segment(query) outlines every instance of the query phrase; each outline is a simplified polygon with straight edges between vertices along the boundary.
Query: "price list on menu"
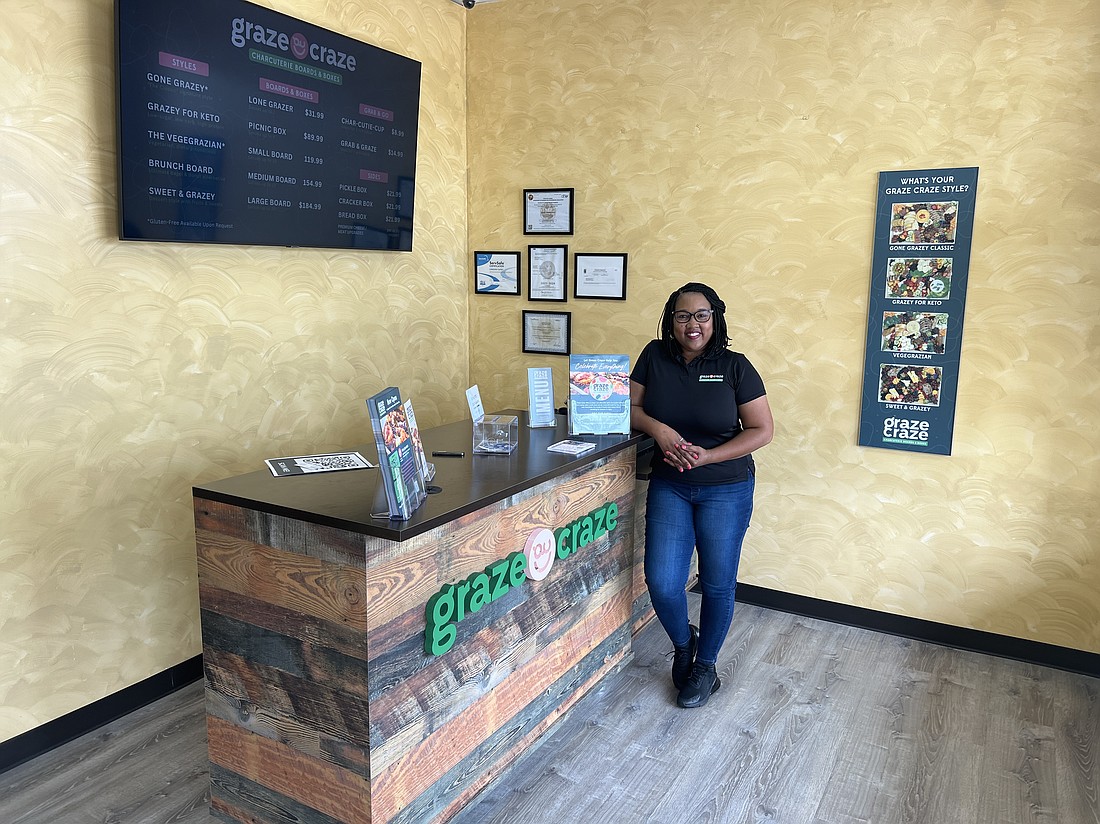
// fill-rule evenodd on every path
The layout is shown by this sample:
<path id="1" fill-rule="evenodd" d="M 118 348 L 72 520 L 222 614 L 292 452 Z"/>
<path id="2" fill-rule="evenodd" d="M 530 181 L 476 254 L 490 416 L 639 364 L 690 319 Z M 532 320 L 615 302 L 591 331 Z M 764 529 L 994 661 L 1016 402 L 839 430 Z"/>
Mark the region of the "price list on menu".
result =
<path id="1" fill-rule="evenodd" d="M 240 0 L 117 0 L 120 236 L 124 239 L 411 251 L 421 63 Z"/>
<path id="2" fill-rule="evenodd" d="M 973 236 L 978 168 L 969 167 L 880 173 L 869 306 L 859 437 L 859 445 L 947 455 L 951 452 L 971 245 Z"/>

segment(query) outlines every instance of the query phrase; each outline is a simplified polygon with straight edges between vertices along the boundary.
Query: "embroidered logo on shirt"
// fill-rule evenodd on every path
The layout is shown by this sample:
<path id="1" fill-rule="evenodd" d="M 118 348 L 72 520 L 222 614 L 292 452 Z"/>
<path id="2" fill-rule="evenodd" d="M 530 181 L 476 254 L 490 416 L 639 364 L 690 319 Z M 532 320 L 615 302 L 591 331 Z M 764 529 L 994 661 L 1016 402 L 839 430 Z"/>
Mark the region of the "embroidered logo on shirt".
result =
<path id="1" fill-rule="evenodd" d="M 720 382 L 724 380 L 724 375 L 720 374 L 700 374 L 698 378 L 699 382 Z"/>

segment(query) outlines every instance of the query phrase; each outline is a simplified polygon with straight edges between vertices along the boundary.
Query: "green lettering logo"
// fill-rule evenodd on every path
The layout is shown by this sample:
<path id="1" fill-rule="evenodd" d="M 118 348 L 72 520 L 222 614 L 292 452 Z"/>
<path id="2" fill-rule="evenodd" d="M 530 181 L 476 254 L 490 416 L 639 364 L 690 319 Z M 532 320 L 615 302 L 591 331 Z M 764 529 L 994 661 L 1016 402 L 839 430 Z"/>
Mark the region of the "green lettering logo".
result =
<path id="1" fill-rule="evenodd" d="M 562 561 L 614 530 L 618 522 L 618 505 L 614 502 L 609 502 L 553 532 L 543 527 L 534 530 L 527 539 L 523 551 L 516 551 L 460 582 L 445 585 L 428 600 L 425 609 L 426 626 L 424 647 L 427 654 L 437 656 L 450 651 L 457 639 L 457 624 L 468 615 L 478 612 L 488 604 L 502 597 L 511 589 L 521 586 L 525 579 L 539 581 L 546 577 L 556 557 Z"/>

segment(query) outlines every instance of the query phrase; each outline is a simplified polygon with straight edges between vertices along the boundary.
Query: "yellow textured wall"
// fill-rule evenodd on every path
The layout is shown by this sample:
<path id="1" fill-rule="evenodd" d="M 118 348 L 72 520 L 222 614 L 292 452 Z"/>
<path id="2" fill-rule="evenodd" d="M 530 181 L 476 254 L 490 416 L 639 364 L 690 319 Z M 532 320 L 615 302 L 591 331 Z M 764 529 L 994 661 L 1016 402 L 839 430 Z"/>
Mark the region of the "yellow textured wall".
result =
<path id="1" fill-rule="evenodd" d="M 5 6 L 0 33 L 0 462 L 0 742 L 199 653 L 190 485 L 250 470 L 271 454 L 346 447 L 366 439 L 362 398 L 391 381 L 411 393 L 426 427 L 466 416 L 462 389 L 478 381 L 488 408 L 525 405 L 525 367 L 552 364 L 564 397 L 564 359 L 520 354 L 521 308 L 573 311 L 575 351 L 638 353 L 668 292 L 690 277 L 715 284 L 730 305 L 735 347 L 749 354 L 765 376 L 780 430 L 760 456 L 758 511 L 747 545 L 741 580 L 772 588 L 1094 652 L 1100 651 L 1100 382 L 1096 362 L 1100 308 L 1100 0 L 933 4 L 710 1 L 605 3 L 500 0 L 467 12 L 447 0 L 265 1 L 265 5 L 423 61 L 415 251 L 410 254 L 120 243 L 116 239 L 112 6 L 109 0 L 42 0 Z M 877 171 L 968 165 L 981 167 L 953 457 L 933 457 L 855 447 Z M 471 295 L 470 249 L 522 249 L 532 242 L 568 243 L 572 251 L 624 251 L 630 254 L 629 301 L 552 304 Z M 522 236 L 519 191 L 534 185 L 577 187 L 577 235 L 564 239 Z"/>
<path id="2" fill-rule="evenodd" d="M 525 367 L 554 365 L 559 403 L 564 401 L 566 359 L 520 353 L 521 309 L 571 310 L 574 352 L 638 352 L 654 332 L 663 299 L 689 278 L 713 284 L 728 303 L 733 347 L 747 353 L 766 379 L 779 433 L 759 457 L 758 507 L 744 555 L 740 580 L 763 587 L 1100 653 L 1100 148 L 1100 0 L 815 2 L 505 0 L 470 13 L 468 54 L 471 248 L 525 251 L 529 243 L 567 243 L 575 251 L 629 253 L 627 303 L 570 300 L 568 304 L 530 303 L 524 298 L 471 296 L 471 380 L 479 383 L 487 408 L 525 404 Z M 980 166 L 953 456 L 939 457 L 855 446 L 878 171 Z M 566 239 L 522 235 L 520 190 L 539 186 L 576 188 L 576 234 Z"/>
<path id="3" fill-rule="evenodd" d="M 116 225 L 113 3 L 108 0 L 43 0 L 4 4 L 0 24 L 0 466 L 0 740 L 4 740 L 184 661 L 200 652 L 191 485 L 263 467 L 262 458 L 355 446 L 371 440 L 363 398 L 394 382 L 415 399 L 418 418 L 428 427 L 463 416 L 468 375 L 466 216 L 465 10 L 448 2 L 358 0 L 316 3 L 288 0 L 263 4 L 423 62 L 414 252 L 405 254 L 118 242 Z"/>

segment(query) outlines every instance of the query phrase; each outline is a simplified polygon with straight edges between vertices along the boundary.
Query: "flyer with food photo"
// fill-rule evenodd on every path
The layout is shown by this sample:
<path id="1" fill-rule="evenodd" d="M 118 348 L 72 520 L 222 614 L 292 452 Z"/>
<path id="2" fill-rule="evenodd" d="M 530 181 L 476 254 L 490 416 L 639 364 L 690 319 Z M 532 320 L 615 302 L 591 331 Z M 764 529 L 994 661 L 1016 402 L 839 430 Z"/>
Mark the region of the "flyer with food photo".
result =
<path id="1" fill-rule="evenodd" d="M 570 434 L 628 434 L 630 430 L 630 404 L 629 359 L 627 355 L 590 355 L 570 355 L 569 392 L 569 414 Z"/>
<path id="2" fill-rule="evenodd" d="M 382 482 L 390 518 L 404 521 L 421 505 L 426 495 L 421 475 L 416 462 L 411 430 L 398 388 L 392 386 L 366 400 L 378 453 Z"/>

